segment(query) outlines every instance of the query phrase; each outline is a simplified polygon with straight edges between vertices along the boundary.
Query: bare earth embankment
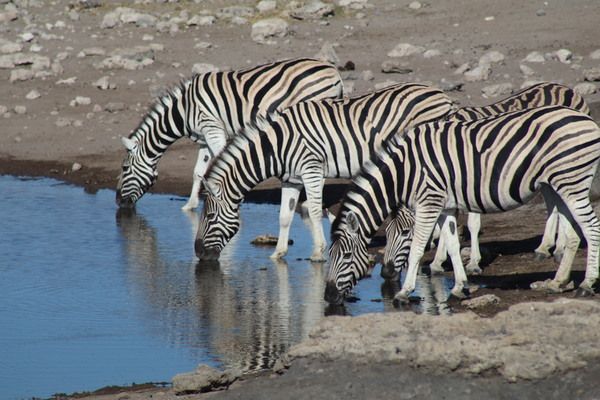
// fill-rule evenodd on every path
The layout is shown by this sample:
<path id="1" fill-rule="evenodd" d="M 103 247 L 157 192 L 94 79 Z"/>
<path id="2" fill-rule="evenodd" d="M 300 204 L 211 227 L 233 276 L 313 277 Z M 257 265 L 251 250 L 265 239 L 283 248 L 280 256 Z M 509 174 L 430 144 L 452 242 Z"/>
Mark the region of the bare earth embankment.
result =
<path id="1" fill-rule="evenodd" d="M 462 105 L 489 104 L 533 82 L 551 79 L 577 88 L 591 105 L 596 120 L 600 120 L 600 46 L 598 24 L 600 4 L 594 0 L 547 2 L 443 0 L 432 2 L 343 0 L 311 2 L 198 1 L 25 0 L 0 0 L 0 174 L 49 176 L 82 185 L 90 191 L 114 187 L 124 153 L 118 138 L 133 131 L 157 94 L 198 70 L 241 68 L 287 57 L 319 56 L 347 68 L 342 72 L 347 92 L 362 93 L 390 82 L 424 81 L 443 88 Z M 596 382 L 600 366 L 598 347 L 598 299 L 571 301 L 572 291 L 559 295 L 529 291 L 529 282 L 551 277 L 557 266 L 552 260 L 534 261 L 532 253 L 542 232 L 546 212 L 538 201 L 513 212 L 483 217 L 484 275 L 472 280 L 487 285 L 473 295 L 494 294 L 500 301 L 471 312 L 463 305 L 453 304 L 460 313 L 447 318 L 402 313 L 355 318 L 339 317 L 325 319 L 309 340 L 291 350 L 289 368 L 236 382 L 226 391 L 178 398 L 382 398 L 439 398 L 458 399 L 503 398 L 600 398 Z M 185 139 L 168 150 L 159 167 L 160 178 L 153 191 L 187 195 L 197 148 Z M 105 399 L 174 398 L 174 391 L 158 388 L 137 392 L 111 394 Z M 283 20 L 272 25 L 274 36 L 261 39 L 252 34 L 254 22 L 276 17 Z M 577 255 L 575 280 L 581 279 L 586 250 Z M 276 200 L 278 195 L 265 191 L 261 199 Z"/>

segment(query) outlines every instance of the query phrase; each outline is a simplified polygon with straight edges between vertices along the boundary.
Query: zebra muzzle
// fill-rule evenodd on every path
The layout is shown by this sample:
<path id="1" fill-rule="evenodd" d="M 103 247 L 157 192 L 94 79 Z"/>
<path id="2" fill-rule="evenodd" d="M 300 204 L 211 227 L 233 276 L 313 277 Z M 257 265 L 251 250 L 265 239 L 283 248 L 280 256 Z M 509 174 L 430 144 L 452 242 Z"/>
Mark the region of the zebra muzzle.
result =
<path id="1" fill-rule="evenodd" d="M 324 297 L 325 301 L 333 305 L 340 305 L 344 302 L 344 297 L 338 289 L 336 284 L 332 281 L 328 281 L 326 285 L 325 293 Z"/>
<path id="2" fill-rule="evenodd" d="M 196 240 L 194 245 L 195 249 L 196 256 L 201 260 L 218 260 L 220 252 L 214 249 L 215 248 L 205 247 L 203 240 Z"/>
<path id="3" fill-rule="evenodd" d="M 394 280 L 398 279 L 399 274 L 396 270 L 395 266 L 393 262 L 388 262 L 383 264 L 381 270 L 380 274 L 383 279 L 388 280 Z"/>

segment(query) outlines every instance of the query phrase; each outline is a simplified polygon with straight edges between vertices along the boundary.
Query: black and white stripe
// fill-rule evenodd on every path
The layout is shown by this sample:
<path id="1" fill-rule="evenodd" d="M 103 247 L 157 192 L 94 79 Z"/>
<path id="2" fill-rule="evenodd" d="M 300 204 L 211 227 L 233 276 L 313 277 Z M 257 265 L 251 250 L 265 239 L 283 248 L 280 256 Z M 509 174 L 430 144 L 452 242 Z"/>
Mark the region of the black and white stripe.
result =
<path id="1" fill-rule="evenodd" d="M 279 177 L 283 183 L 282 196 L 289 200 L 282 203 L 278 244 L 272 257 L 279 258 L 286 254 L 290 226 L 302 186 L 306 189 L 308 210 L 311 222 L 314 241 L 312 260 L 323 260 L 326 246 L 321 219 L 322 213 L 322 191 L 325 178 L 350 178 L 380 149 L 384 141 L 393 133 L 421 123 L 437 120 L 447 115 L 451 109 L 451 100 L 442 91 L 420 84 L 400 84 L 361 96 L 337 101 L 327 100 L 298 103 L 257 126 L 253 133 L 250 129 L 246 137 L 236 140 L 217 157 L 207 174 L 205 186 L 209 193 L 196 240 L 197 255 L 203 258 L 217 255 L 237 230 L 238 206 L 246 194 L 258 183 L 270 177 Z"/>
<path id="2" fill-rule="evenodd" d="M 297 102 L 311 99 L 340 98 L 342 94 L 342 80 L 337 70 L 332 64 L 306 58 L 276 62 L 238 71 L 204 73 L 182 83 L 160 98 L 129 137 L 121 139 L 128 151 L 125 159 L 117 188 L 117 203 L 122 207 L 131 207 L 152 186 L 157 176 L 157 165 L 163 154 L 171 144 L 185 136 L 199 144 L 200 148 L 194 172 L 194 182 L 189 200 L 183 208 L 190 209 L 197 207 L 200 182 L 212 158 L 221 151 L 228 141 L 244 127 L 255 119 L 285 108 Z"/>
<path id="3" fill-rule="evenodd" d="M 598 253 L 600 238 L 600 224 L 589 202 L 589 191 L 600 157 L 600 127 L 587 115 L 565 107 L 550 106 L 504 114 L 497 117 L 467 122 L 436 122 L 417 126 L 404 135 L 400 133 L 390 140 L 374 164 L 370 164 L 356 177 L 342 204 L 337 218 L 332 227 L 332 245 L 330 251 L 330 267 L 326 291 L 327 301 L 339 302 L 366 272 L 367 243 L 392 210 L 403 204 L 415 212 L 414 235 L 410 250 L 408 271 L 402 289 L 396 297 L 404 301 L 414 289 L 417 267 L 438 217 L 444 209 L 458 209 L 469 212 L 484 213 L 506 211 L 524 204 L 545 187 L 556 193 L 557 200 L 581 230 L 588 244 L 588 259 L 585 279 L 579 289 L 589 293 L 598 276 Z M 559 285 L 566 283 L 579 239 L 576 232 L 569 224 L 565 253 L 554 281 Z M 456 270 L 454 293 L 461 293 L 467 276 Z M 450 254 L 459 254 L 457 241 L 448 245 Z M 463 268 L 458 255 L 458 264 Z"/>
<path id="4" fill-rule="evenodd" d="M 549 82 L 543 82 L 532 86 L 496 103 L 487 106 L 477 107 L 465 107 L 458 110 L 450 116 L 448 120 L 467 121 L 495 116 L 503 113 L 548 105 L 565 106 L 589 115 L 589 107 L 581 96 L 568 87 L 560 84 Z M 401 269 L 406 266 L 411 240 L 412 226 L 414 219 L 406 208 L 401 207 L 394 213 L 398 217 L 393 219 L 386 227 L 386 236 L 387 240 L 383 262 L 382 275 L 387 278 L 395 278 Z M 557 207 L 551 201 L 553 196 L 545 196 L 548 208 L 548 219 L 541 244 L 535 249 L 536 259 L 543 259 L 552 256 L 550 249 L 554 247 L 554 256 L 558 259 L 562 258 L 564 231 L 559 223 L 559 216 Z M 470 253 L 470 260 L 467 266 L 467 273 L 477 273 L 481 272 L 479 265 L 481 258 L 478 236 L 480 224 L 480 215 L 475 213 L 469 213 L 468 224 L 471 240 Z M 446 258 L 445 237 L 441 236 L 435 258 L 430 266 L 433 273 L 443 271 L 442 264 Z M 558 243 L 556 238 L 558 230 Z"/>

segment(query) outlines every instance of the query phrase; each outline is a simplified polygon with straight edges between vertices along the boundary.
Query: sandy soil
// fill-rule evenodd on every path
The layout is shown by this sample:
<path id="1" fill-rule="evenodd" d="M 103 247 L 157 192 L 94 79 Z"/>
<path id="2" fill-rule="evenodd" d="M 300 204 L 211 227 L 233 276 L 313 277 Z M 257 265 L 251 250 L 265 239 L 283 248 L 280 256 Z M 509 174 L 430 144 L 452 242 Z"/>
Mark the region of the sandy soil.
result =
<path id="1" fill-rule="evenodd" d="M 600 61 L 589 55 L 600 47 L 598 36 L 598 19 L 600 4 L 594 0 L 553 1 L 547 2 L 443 0 L 423 3 L 419 9 L 409 8 L 409 1 L 371 0 L 365 9 L 353 9 L 335 4 L 333 17 L 300 20 L 286 17 L 291 33 L 269 45 L 255 43 L 250 36 L 252 23 L 265 17 L 276 16 L 285 11 L 285 2 L 280 1 L 277 9 L 262 15 L 256 11 L 243 25 L 219 17 L 211 26 L 188 26 L 181 21 L 176 32 L 162 32 L 156 27 L 144 27 L 123 23 L 111 29 L 101 28 L 103 17 L 117 6 L 127 6 L 158 17 L 163 22 L 187 12 L 186 19 L 203 12 L 215 16 L 221 8 L 234 4 L 254 7 L 257 1 L 235 1 L 225 0 L 158 2 L 79 1 L 61 0 L 50 2 L 2 0 L 0 6 L 9 11 L 16 5 L 17 19 L 0 23 L 0 38 L 22 45 L 22 53 L 34 53 L 60 64 L 60 68 L 44 68 L 48 76 L 10 83 L 11 70 L 30 66 L 0 69 L 0 106 L 4 106 L 0 131 L 0 174 L 48 176 L 82 185 L 91 192 L 104 188 L 114 188 L 124 152 L 118 138 L 133 131 L 153 100 L 153 95 L 190 75 L 194 63 L 210 63 L 222 69 L 241 68 L 281 58 L 316 55 L 325 42 L 333 43 L 340 65 L 353 61 L 356 70 L 343 72 L 347 88 L 361 94 L 388 80 L 428 82 L 443 86 L 449 82 L 462 83 L 462 90 L 448 93 L 461 105 L 483 105 L 501 98 L 485 98 L 482 88 L 499 83 L 511 83 L 517 91 L 526 80 L 551 80 L 574 86 L 584 81 L 584 70 L 600 67 Z M 527 290 L 529 282 L 551 276 L 557 267 L 552 260 L 535 262 L 531 253 L 541 234 L 545 216 L 542 204 L 535 202 L 519 210 L 501 215 L 484 216 L 481 237 L 484 254 L 484 275 L 471 281 L 487 285 L 478 293 L 493 293 L 501 298 L 500 305 L 477 311 L 484 315 L 492 315 L 514 303 L 526 300 L 553 300 L 556 296 Z M 282 390 L 301 387 L 309 380 L 314 387 L 328 389 L 328 398 L 341 397 L 352 390 L 342 390 L 333 383 L 343 370 L 348 370 L 356 383 L 380 376 L 383 383 L 367 386 L 382 398 L 395 398 L 395 392 L 384 385 L 402 374 L 411 374 L 410 368 L 369 366 L 369 375 L 360 367 L 307 361 L 294 367 L 280 379 L 261 378 L 254 384 Z M 160 179 L 152 191 L 187 195 L 191 184 L 191 175 L 197 149 L 190 141 L 183 140 L 171 147 L 159 164 Z M 138 70 L 95 68 L 117 48 L 131 48 L 139 45 L 155 45 L 154 63 Z M 492 65 L 492 74 L 485 81 L 469 82 L 455 70 L 465 63 L 474 67 L 481 56 L 492 49 L 505 55 L 504 61 Z M 399 42 L 440 50 L 441 55 L 427 58 L 420 54 L 401 58 L 392 58 L 387 55 Z M 382 62 L 393 59 L 412 72 L 388 74 L 381 72 Z M 583 96 L 591 105 L 596 119 L 600 121 L 600 92 Z M 532 50 L 549 55 L 544 62 L 534 63 L 522 61 Z M 568 49 L 573 56 L 566 64 L 550 56 L 559 49 Z M 100 90 L 93 83 L 105 75 L 116 89 Z M 329 187 L 328 203 L 333 203 L 344 189 L 340 185 Z M 106 54 L 78 56 L 79 52 L 98 47 Z M 90 97 L 90 104 L 69 105 L 77 96 Z M 267 191 L 255 199 L 277 200 L 277 192 Z M 584 264 L 584 251 L 579 251 L 575 269 L 581 271 Z M 528 65 L 534 73 L 526 77 L 519 65 Z M 39 99 L 26 98 L 33 89 L 40 93 Z M 364 71 L 372 71 L 373 80 L 362 79 Z M 77 172 L 71 168 L 75 162 L 83 165 Z M 489 378 L 481 378 L 477 385 L 486 385 Z M 26 33 L 33 33 L 33 40 L 26 41 Z M 208 42 L 212 47 L 202 48 L 201 42 Z M 23 114 L 14 106 L 26 106 Z M 323 379 L 313 378 L 316 370 Z M 86 7 L 96 2 L 100 7 Z"/>

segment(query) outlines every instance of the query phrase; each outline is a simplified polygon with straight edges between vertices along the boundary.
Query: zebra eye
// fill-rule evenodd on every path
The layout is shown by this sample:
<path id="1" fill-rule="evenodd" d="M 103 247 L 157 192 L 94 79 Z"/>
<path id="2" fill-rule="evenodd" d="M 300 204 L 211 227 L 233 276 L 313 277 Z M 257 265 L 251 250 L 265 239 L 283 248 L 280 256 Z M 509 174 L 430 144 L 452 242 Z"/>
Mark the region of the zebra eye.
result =
<path id="1" fill-rule="evenodd" d="M 343 260 L 348 261 L 352 259 L 353 257 L 353 256 L 352 252 L 347 252 L 343 253 Z"/>
<path id="2" fill-rule="evenodd" d="M 401 232 L 402 236 L 408 236 L 411 232 L 411 230 L 409 229 L 405 229 L 407 230 L 402 230 Z"/>
<path id="3" fill-rule="evenodd" d="M 216 215 L 216 212 L 209 212 L 206 214 L 206 218 L 210 220 L 211 220 L 215 219 Z"/>

